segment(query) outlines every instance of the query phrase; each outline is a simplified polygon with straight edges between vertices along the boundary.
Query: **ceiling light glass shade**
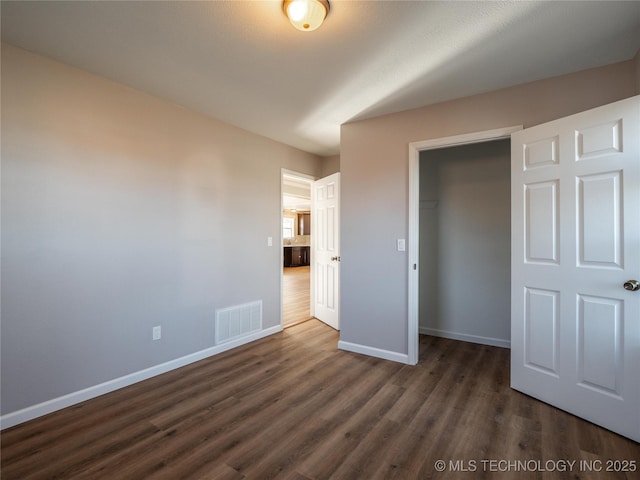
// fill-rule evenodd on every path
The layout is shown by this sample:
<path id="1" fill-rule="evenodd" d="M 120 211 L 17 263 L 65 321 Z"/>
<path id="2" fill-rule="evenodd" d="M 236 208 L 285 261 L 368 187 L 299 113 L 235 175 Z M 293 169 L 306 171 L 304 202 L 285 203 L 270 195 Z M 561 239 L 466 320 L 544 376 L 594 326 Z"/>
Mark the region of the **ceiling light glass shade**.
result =
<path id="1" fill-rule="evenodd" d="M 297 29 L 303 31 L 312 31 L 318 28 L 323 22 L 329 10 L 329 4 L 327 0 L 285 0 L 283 5 L 285 12 L 291 23 Z"/>

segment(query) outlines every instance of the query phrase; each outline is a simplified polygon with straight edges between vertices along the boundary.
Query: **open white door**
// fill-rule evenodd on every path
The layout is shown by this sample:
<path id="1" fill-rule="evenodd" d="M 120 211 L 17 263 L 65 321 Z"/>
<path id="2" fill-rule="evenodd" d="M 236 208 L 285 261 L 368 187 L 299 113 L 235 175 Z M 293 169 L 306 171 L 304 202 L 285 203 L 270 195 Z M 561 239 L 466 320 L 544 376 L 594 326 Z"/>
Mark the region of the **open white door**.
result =
<path id="1" fill-rule="evenodd" d="M 628 280 L 640 280 L 640 96 L 628 99 L 517 132 L 512 135 L 512 314 L 511 387 L 636 441 L 640 441 L 640 294 Z"/>
<path id="2" fill-rule="evenodd" d="M 312 215 L 313 229 L 312 255 L 314 282 L 314 293 L 313 297 L 314 307 L 314 316 L 333 328 L 339 330 L 339 311 L 340 247 L 339 243 L 340 237 L 339 223 L 340 203 L 340 174 L 336 173 L 316 181 L 313 185 L 313 192 Z"/>

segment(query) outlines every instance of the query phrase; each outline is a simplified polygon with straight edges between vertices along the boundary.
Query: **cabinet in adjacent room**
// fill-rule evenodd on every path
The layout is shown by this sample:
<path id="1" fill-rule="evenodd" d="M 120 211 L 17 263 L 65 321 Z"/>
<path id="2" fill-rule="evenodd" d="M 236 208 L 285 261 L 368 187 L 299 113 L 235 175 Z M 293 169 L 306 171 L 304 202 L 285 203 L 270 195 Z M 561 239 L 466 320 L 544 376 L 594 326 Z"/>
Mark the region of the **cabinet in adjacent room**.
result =
<path id="1" fill-rule="evenodd" d="M 311 224 L 310 213 L 304 213 L 302 214 L 298 214 L 298 235 L 311 235 Z"/>
<path id="2" fill-rule="evenodd" d="M 284 267 L 290 267 L 305 266 L 309 265 L 310 261 L 310 247 L 306 246 L 293 246 L 291 247 L 284 247 Z"/>

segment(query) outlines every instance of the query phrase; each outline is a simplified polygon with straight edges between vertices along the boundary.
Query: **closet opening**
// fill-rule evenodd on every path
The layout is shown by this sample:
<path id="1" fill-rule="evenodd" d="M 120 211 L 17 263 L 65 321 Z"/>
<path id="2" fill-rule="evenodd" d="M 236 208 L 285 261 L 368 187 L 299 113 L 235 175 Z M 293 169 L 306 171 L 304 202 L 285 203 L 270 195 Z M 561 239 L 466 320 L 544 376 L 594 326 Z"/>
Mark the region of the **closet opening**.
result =
<path id="1" fill-rule="evenodd" d="M 419 151 L 419 236 L 418 333 L 508 348 L 510 344 L 510 241 L 511 237 L 510 174 L 511 163 L 510 142 L 508 138 L 493 141 Z"/>

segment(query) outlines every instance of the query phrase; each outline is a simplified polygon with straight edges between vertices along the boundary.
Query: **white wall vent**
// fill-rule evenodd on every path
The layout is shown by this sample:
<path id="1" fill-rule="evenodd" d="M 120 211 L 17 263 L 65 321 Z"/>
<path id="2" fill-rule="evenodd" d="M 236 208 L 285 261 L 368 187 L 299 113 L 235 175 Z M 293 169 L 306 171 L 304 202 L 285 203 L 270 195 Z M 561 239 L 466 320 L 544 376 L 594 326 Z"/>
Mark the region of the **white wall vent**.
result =
<path id="1" fill-rule="evenodd" d="M 216 310 L 215 321 L 215 341 L 216 345 L 231 341 L 262 329 L 262 300 Z"/>

